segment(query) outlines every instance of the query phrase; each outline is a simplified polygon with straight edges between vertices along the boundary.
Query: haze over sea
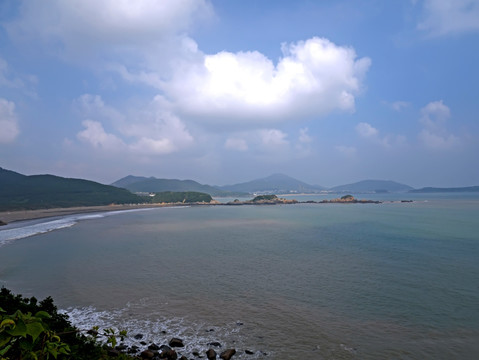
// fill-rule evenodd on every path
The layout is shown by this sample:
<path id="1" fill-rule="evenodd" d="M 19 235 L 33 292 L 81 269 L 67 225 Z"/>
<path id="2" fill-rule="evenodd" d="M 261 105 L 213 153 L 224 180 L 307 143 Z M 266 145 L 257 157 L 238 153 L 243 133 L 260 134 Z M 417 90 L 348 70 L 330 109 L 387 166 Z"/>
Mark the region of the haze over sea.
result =
<path id="1" fill-rule="evenodd" d="M 265 206 L 208 206 L 169 208 L 75 216 L 15 223 L 0 229 L 0 284 L 25 295 L 40 298 L 51 296 L 60 307 L 69 313 L 74 323 L 85 328 L 93 325 L 110 326 L 127 329 L 131 335 L 142 333 L 146 342 L 164 343 L 173 336 L 182 337 L 187 345 L 181 352 L 190 358 L 193 350 L 206 351 L 208 342 L 219 341 L 223 348 L 235 347 L 239 359 L 476 359 L 479 353 L 479 199 L 477 194 L 387 194 L 357 196 L 363 198 L 392 200 L 413 199 L 413 203 L 387 202 L 380 204 L 308 204 Z M 298 195 L 297 200 L 324 198 Z M 244 354 L 245 349 L 253 351 L 253 355 Z"/>

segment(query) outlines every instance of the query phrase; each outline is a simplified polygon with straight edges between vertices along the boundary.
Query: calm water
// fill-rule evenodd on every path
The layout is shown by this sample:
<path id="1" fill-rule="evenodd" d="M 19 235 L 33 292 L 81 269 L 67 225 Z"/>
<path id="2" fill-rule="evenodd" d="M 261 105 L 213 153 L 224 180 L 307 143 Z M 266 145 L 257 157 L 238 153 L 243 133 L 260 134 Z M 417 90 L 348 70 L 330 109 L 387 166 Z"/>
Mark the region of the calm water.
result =
<path id="1" fill-rule="evenodd" d="M 85 327 L 96 325 L 126 328 L 133 335 L 139 332 L 145 335 L 147 341 L 163 343 L 175 336 L 183 337 L 188 346 L 182 352 L 189 358 L 193 350 L 206 351 L 208 342 L 216 341 L 238 350 L 237 359 L 478 359 L 479 352 L 479 196 L 472 196 L 414 194 L 414 203 L 355 204 L 305 204 L 278 206 L 264 206 L 164 208 L 143 211 L 70 217 L 15 224 L 0 230 L 0 284 L 23 294 L 40 298 L 51 295 L 60 307 L 67 310 L 75 323 Z M 19 239 L 14 238 L 41 232 L 45 233 Z M 255 351 L 254 355 L 243 354 L 245 349 Z"/>

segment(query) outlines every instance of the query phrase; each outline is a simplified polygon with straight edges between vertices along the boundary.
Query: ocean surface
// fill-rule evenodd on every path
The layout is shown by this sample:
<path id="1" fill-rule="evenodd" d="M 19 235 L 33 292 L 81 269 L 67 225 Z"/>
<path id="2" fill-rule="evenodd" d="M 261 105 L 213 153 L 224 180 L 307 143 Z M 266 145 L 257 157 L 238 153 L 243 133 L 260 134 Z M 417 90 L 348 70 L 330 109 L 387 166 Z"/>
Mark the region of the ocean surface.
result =
<path id="1" fill-rule="evenodd" d="M 381 204 L 307 204 L 264 206 L 204 206 L 154 209 L 70 216 L 14 223 L 0 229 L 0 285 L 27 296 L 43 297 L 52 296 L 58 306 L 69 314 L 73 323 L 84 329 L 94 325 L 127 329 L 132 336 L 141 332 L 144 341 L 163 344 L 173 337 L 183 338 L 187 346 L 179 352 L 193 359 L 192 351 L 206 352 L 209 342 L 220 341 L 222 350 L 233 346 L 238 352 L 232 359 L 479 359 L 479 194 L 393 194 L 362 195 L 358 198 L 388 200 Z M 296 195 L 297 200 L 322 200 L 322 196 Z M 136 344 L 137 340 L 130 338 L 125 343 Z"/>

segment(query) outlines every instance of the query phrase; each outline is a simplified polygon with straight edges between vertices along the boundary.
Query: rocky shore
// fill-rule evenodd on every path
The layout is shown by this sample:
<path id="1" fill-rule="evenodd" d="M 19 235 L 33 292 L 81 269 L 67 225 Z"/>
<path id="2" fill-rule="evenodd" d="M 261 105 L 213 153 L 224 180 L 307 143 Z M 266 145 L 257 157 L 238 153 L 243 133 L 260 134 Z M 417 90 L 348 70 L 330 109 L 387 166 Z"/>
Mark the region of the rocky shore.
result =
<path id="1" fill-rule="evenodd" d="M 226 203 L 221 203 L 215 200 L 208 202 L 182 203 L 133 204 L 121 205 L 96 206 L 46 209 L 28 210 L 6 211 L 0 212 L 0 226 L 6 225 L 11 222 L 44 218 L 61 216 L 88 213 L 117 211 L 139 209 L 144 209 L 160 207 L 185 206 L 228 206 L 251 205 L 267 205 L 290 204 L 299 204 L 303 203 L 314 204 L 343 203 L 349 204 L 356 203 L 364 204 L 369 203 L 379 204 L 382 201 L 364 200 L 360 200 L 356 199 L 350 195 L 347 195 L 337 199 L 317 201 L 305 201 L 301 202 L 294 199 L 290 199 L 280 198 L 275 195 L 260 195 L 251 200 L 244 201 L 236 200 Z"/>
<path id="2" fill-rule="evenodd" d="M 166 344 L 159 345 L 155 343 L 148 344 L 142 340 L 144 334 L 135 334 L 134 339 L 138 341 L 140 346 L 136 345 L 129 346 L 122 344 L 110 349 L 108 352 L 110 356 L 115 357 L 120 355 L 120 353 L 126 353 L 139 359 L 152 360 L 166 359 L 167 360 L 187 360 L 193 358 L 198 359 L 205 358 L 209 360 L 214 360 L 218 359 L 225 360 L 231 360 L 235 354 L 241 353 L 233 348 L 229 348 L 222 350 L 222 344 L 216 341 L 208 343 L 204 349 L 200 350 L 198 349 L 187 352 L 183 351 L 185 344 L 182 339 L 174 337 Z M 240 351 L 246 355 L 254 355 L 255 352 L 247 349 Z M 261 355 L 266 356 L 267 354 L 262 352 Z"/>

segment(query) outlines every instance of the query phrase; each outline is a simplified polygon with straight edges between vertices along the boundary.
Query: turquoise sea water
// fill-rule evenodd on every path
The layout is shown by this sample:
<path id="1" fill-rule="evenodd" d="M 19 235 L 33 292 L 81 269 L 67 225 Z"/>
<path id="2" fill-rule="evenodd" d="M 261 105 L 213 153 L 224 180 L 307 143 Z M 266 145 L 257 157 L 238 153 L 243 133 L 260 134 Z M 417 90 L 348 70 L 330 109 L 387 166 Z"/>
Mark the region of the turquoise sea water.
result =
<path id="1" fill-rule="evenodd" d="M 61 218 L 19 223 L 0 230 L 0 284 L 23 294 L 40 298 L 51 295 L 79 326 L 104 325 L 129 329 L 131 334 L 143 333 L 149 342 L 164 343 L 173 336 L 183 337 L 188 346 L 182 351 L 189 359 L 193 350 L 206 351 L 208 342 L 219 341 L 224 347 L 236 347 L 238 359 L 473 359 L 479 358 L 479 198 L 477 194 L 407 194 L 402 197 L 415 200 L 411 203 L 391 202 L 380 204 L 307 204 L 267 206 L 218 206 L 171 208 Z M 16 232 L 39 233 L 46 229 L 44 233 L 14 240 Z M 402 198 L 386 194 L 375 196 L 387 200 L 397 200 Z M 245 349 L 253 351 L 254 355 L 243 354 Z"/>

